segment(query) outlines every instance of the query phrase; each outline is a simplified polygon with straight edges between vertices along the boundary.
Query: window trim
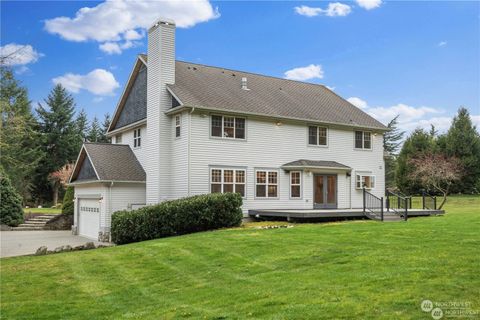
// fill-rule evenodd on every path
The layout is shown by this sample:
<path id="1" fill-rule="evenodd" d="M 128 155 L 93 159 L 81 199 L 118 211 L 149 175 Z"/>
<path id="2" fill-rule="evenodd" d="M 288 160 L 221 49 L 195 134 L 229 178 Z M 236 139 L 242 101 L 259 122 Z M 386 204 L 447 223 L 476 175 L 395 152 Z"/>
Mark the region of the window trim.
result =
<path id="1" fill-rule="evenodd" d="M 360 172 L 355 174 L 355 189 L 360 190 L 364 189 L 363 188 L 364 179 L 363 178 L 369 176 L 367 177 L 373 178 L 373 187 L 365 187 L 366 190 L 374 190 L 376 187 L 376 176 L 372 173 Z M 358 182 L 362 183 L 361 184 L 360 187 L 358 186 Z"/>
<path id="2" fill-rule="evenodd" d="M 373 135 L 372 131 L 364 130 L 354 130 L 353 132 L 354 140 L 353 138 L 354 148 L 355 150 L 370 151 L 374 150 L 373 149 L 373 138 L 372 140 Z M 356 133 L 358 132 L 362 132 L 362 148 L 358 148 L 356 145 Z M 370 135 L 370 148 L 366 148 L 364 147 L 365 143 L 365 133 L 369 133 Z"/>
<path id="3" fill-rule="evenodd" d="M 233 186 L 234 194 L 235 192 L 235 185 L 238 184 L 243 184 L 244 186 L 244 196 L 242 196 L 242 200 L 247 198 L 247 168 L 245 167 L 241 167 L 221 166 L 209 166 L 209 193 L 213 193 L 212 190 L 212 171 L 215 170 L 220 170 L 221 172 L 221 183 L 215 182 L 215 184 L 220 184 L 221 186 L 221 192 L 219 193 L 224 193 L 224 171 L 226 170 L 230 170 L 234 171 L 233 178 L 233 182 L 231 183 L 226 183 L 228 184 L 232 184 Z M 242 183 L 237 183 L 236 180 L 236 172 L 238 171 L 243 171 L 244 173 L 244 182 Z"/>
<path id="4" fill-rule="evenodd" d="M 259 200 L 276 200 L 280 199 L 280 172 L 281 171 L 276 168 L 255 168 L 254 173 L 254 199 Z M 257 194 L 257 172 L 266 172 L 266 180 L 265 184 L 259 184 L 261 185 L 265 185 L 266 187 L 266 196 L 264 197 L 258 197 Z M 273 172 L 277 173 L 277 184 L 276 182 L 277 189 L 277 193 L 276 197 L 269 197 L 268 194 L 268 187 L 270 184 L 268 181 L 268 174 L 269 172 Z"/>
<path id="5" fill-rule="evenodd" d="M 122 133 L 119 133 L 115 135 L 115 144 L 122 144 L 122 142 L 123 138 Z M 121 139 L 118 139 L 119 138 Z"/>
<path id="6" fill-rule="evenodd" d="M 136 128 L 134 129 L 133 138 L 133 147 L 134 149 L 138 149 L 142 147 L 142 139 L 141 128 Z"/>
<path id="7" fill-rule="evenodd" d="M 234 115 L 211 113 L 209 116 L 209 138 L 214 139 L 224 140 L 235 141 L 247 141 L 247 117 Z M 224 129 L 225 117 L 233 117 L 234 119 L 234 135 L 236 135 L 236 120 L 237 118 L 242 119 L 244 119 L 244 138 L 229 137 L 225 137 L 223 133 L 224 133 Z M 213 116 L 217 116 L 222 118 L 222 123 L 221 130 L 222 136 L 213 136 L 213 129 L 212 131 L 213 123 Z"/>
<path id="8" fill-rule="evenodd" d="M 303 189 L 302 185 L 303 179 L 303 172 L 299 170 L 294 170 L 289 172 L 289 182 L 290 186 L 289 195 L 291 200 L 301 200 L 303 197 Z M 300 188 L 299 197 L 293 197 L 292 194 L 292 186 L 299 186 Z M 292 174 L 294 173 L 299 173 L 299 183 L 297 184 L 292 184 Z"/>
<path id="9" fill-rule="evenodd" d="M 314 124 L 307 124 L 307 146 L 312 147 L 328 148 L 329 146 L 330 128 L 327 126 L 320 125 Z M 326 129 L 326 143 L 327 144 L 323 145 L 318 144 L 319 136 L 319 128 L 323 128 Z M 316 133 L 317 135 L 316 144 L 310 144 L 309 137 L 310 139 L 310 127 L 316 127 Z"/>
<path id="10" fill-rule="evenodd" d="M 181 130 L 182 120 L 182 115 L 180 114 L 176 114 L 174 118 L 175 130 L 175 138 L 181 138 L 181 134 L 182 128 Z M 177 128 L 179 129 L 178 132 L 178 136 L 177 133 Z M 177 121 L 178 118 L 178 123 Z"/>

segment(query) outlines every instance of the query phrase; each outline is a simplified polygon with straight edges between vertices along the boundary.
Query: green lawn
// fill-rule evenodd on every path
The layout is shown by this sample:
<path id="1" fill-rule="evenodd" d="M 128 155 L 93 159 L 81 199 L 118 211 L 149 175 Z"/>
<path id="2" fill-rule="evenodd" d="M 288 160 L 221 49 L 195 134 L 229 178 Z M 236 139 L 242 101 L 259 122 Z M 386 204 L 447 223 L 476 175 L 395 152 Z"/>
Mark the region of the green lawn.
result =
<path id="1" fill-rule="evenodd" d="M 25 208 L 23 209 L 25 214 L 33 213 L 34 214 L 57 214 L 61 213 L 61 209 L 49 208 Z"/>
<path id="2" fill-rule="evenodd" d="M 355 221 L 319 224 L 299 224 L 287 229 L 258 230 L 250 227 L 201 233 L 103 249 L 38 257 L 20 257 L 1 260 L 1 307 L 2 319 L 104 319 L 171 319 L 175 318 L 236 319 L 250 318 L 285 319 L 355 319 L 432 319 L 430 315 L 421 311 L 420 302 L 425 299 L 441 302 L 471 302 L 473 310 L 480 310 L 480 197 L 459 197 L 450 199 L 446 207 L 447 213 L 444 217 L 414 218 L 407 222 L 385 223 L 370 221 Z"/>

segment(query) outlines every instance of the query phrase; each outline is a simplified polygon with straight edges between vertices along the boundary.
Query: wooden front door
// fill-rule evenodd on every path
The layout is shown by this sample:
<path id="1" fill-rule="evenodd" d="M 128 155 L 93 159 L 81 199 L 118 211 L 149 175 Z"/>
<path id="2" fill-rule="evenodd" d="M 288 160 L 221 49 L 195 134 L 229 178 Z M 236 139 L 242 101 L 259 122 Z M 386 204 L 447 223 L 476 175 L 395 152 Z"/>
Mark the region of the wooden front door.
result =
<path id="1" fill-rule="evenodd" d="M 327 174 L 314 174 L 314 208 L 337 208 L 337 175 Z"/>

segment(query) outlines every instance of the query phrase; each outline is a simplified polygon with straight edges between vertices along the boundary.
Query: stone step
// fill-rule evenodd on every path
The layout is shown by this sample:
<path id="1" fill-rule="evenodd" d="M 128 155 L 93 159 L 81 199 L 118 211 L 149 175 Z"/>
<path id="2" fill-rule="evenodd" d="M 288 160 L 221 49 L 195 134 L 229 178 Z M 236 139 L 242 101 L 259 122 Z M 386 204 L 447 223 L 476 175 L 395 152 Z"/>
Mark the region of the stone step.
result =
<path id="1" fill-rule="evenodd" d="M 23 223 L 37 224 L 43 225 L 47 223 L 48 221 L 49 220 L 43 221 L 29 220 L 25 220 L 25 222 Z"/>
<path id="2" fill-rule="evenodd" d="M 44 224 L 38 224 L 22 223 L 24 224 L 20 224 L 19 227 L 40 227 L 42 228 L 46 225 Z"/>
<path id="3" fill-rule="evenodd" d="M 45 219 L 49 219 L 49 220 L 60 215 L 61 214 L 53 214 L 51 215 L 40 215 L 33 217 L 36 218 Z"/>
<path id="4" fill-rule="evenodd" d="M 43 227 L 19 227 L 21 226 L 12 228 L 12 231 L 39 231 L 44 230 Z"/>
<path id="5" fill-rule="evenodd" d="M 30 218 L 27 220 L 34 220 L 43 221 L 47 221 L 52 219 L 52 217 L 39 217 L 35 216 L 35 217 Z"/>

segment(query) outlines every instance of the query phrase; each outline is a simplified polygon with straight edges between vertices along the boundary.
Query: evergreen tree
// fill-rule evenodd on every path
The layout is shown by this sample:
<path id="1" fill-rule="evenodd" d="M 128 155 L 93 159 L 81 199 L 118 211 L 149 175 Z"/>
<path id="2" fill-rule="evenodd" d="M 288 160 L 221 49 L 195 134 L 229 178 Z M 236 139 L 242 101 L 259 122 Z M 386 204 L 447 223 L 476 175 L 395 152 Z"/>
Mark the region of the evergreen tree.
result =
<path id="1" fill-rule="evenodd" d="M 81 138 L 82 142 L 86 140 L 88 128 L 88 122 L 87 115 L 84 109 L 83 109 L 78 113 L 77 117 L 75 121 L 76 129 L 78 134 Z"/>
<path id="2" fill-rule="evenodd" d="M 0 166 L 0 224 L 5 224 L 11 226 L 16 226 L 23 222 L 23 217 L 22 200 L 20 196 L 13 187 L 10 180 L 3 170 Z"/>
<path id="3" fill-rule="evenodd" d="M 100 139 L 102 134 L 102 130 L 100 126 L 98 118 L 95 116 L 93 119 L 88 132 L 87 139 L 90 142 L 99 142 Z"/>
<path id="4" fill-rule="evenodd" d="M 37 170 L 37 191 L 39 196 L 44 199 L 50 199 L 54 196 L 52 187 L 48 180 L 49 174 L 58 170 L 68 163 L 75 162 L 78 152 L 78 146 L 79 136 L 74 119 L 75 109 L 75 103 L 73 97 L 58 83 L 52 90 L 45 101 L 46 108 L 40 103 L 37 109 L 37 113 L 39 117 L 40 127 L 42 134 L 42 142 L 46 156 Z"/>
<path id="5" fill-rule="evenodd" d="M 397 160 L 397 164 L 395 174 L 395 178 L 396 186 L 403 192 L 407 194 L 417 194 L 421 192 L 422 187 L 418 180 L 413 178 L 411 174 L 414 168 L 411 167 L 410 162 L 412 158 L 419 157 L 434 150 L 434 141 L 429 133 L 426 132 L 422 129 L 416 129 L 405 141 L 399 154 Z"/>
<path id="6" fill-rule="evenodd" d="M 476 128 L 472 123 L 470 115 L 466 108 L 461 107 L 458 111 L 458 113 L 454 118 L 445 138 L 444 153 L 448 156 L 459 158 L 464 168 L 465 175 L 452 187 L 452 192 L 460 192 L 465 193 L 480 192 L 476 189 L 480 183 L 480 137 Z"/>
<path id="7" fill-rule="evenodd" d="M 101 135 L 99 141 L 100 142 L 108 143 L 110 142 L 110 138 L 108 138 L 106 134 L 107 134 L 108 128 L 110 124 L 111 121 L 109 113 L 106 113 L 102 124 Z"/>
<path id="8" fill-rule="evenodd" d="M 385 160 L 385 171 L 386 187 L 390 188 L 394 187 L 395 183 L 395 174 L 396 160 L 401 142 L 405 133 L 398 128 L 398 115 L 390 121 L 387 126 L 391 130 L 384 134 L 384 139 L 383 143 L 384 147 L 384 151 L 388 154 L 387 158 Z"/>
<path id="9" fill-rule="evenodd" d="M 11 70 L 5 67 L 0 67 L 1 76 L 0 97 L 1 124 L 0 137 L 0 146 L 2 154 L 0 158 L 0 163 L 5 170 L 6 174 L 11 180 L 15 188 L 24 199 L 29 199 L 33 185 L 34 173 L 39 162 L 42 158 L 44 154 L 40 148 L 39 140 L 38 124 L 32 113 L 27 90 L 18 83 Z"/>
<path id="10" fill-rule="evenodd" d="M 67 215 L 72 215 L 73 217 L 74 211 L 74 188 L 70 186 L 71 187 L 67 187 L 63 200 L 62 207 L 62 214 Z"/>

